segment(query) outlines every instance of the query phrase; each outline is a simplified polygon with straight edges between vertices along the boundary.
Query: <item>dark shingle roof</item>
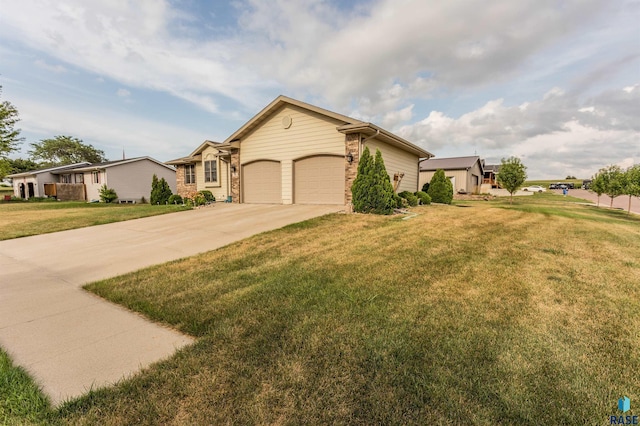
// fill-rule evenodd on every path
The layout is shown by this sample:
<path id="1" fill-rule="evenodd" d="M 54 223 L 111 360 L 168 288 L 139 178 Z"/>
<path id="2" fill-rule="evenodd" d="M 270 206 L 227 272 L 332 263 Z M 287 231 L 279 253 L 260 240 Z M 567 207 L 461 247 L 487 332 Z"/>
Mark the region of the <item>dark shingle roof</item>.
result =
<path id="1" fill-rule="evenodd" d="M 447 170 L 454 170 L 467 169 L 473 167 L 475 163 L 480 161 L 479 156 L 470 156 L 466 157 L 455 157 L 423 160 L 420 164 L 420 171 L 432 171 L 440 169 Z"/>

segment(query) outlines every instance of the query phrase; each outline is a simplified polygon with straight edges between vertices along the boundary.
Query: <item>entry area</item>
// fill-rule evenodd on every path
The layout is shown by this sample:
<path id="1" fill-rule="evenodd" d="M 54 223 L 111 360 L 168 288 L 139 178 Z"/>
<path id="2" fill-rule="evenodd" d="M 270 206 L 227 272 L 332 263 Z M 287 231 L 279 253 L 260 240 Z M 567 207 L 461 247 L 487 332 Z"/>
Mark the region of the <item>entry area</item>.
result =
<path id="1" fill-rule="evenodd" d="M 344 205 L 345 201 L 345 165 L 343 156 L 325 155 L 315 155 L 317 156 L 307 157 L 294 162 L 294 204 L 319 204 Z"/>

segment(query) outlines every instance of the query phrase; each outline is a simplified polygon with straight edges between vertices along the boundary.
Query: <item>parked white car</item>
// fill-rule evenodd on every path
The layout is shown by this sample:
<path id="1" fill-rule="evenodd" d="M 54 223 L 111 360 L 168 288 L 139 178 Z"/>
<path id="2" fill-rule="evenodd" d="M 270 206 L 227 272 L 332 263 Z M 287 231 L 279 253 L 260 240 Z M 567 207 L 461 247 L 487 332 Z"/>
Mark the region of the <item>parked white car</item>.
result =
<path id="1" fill-rule="evenodd" d="M 522 188 L 523 191 L 532 192 L 544 192 L 547 190 L 543 187 L 538 185 L 533 185 L 531 186 L 530 186 Z"/>

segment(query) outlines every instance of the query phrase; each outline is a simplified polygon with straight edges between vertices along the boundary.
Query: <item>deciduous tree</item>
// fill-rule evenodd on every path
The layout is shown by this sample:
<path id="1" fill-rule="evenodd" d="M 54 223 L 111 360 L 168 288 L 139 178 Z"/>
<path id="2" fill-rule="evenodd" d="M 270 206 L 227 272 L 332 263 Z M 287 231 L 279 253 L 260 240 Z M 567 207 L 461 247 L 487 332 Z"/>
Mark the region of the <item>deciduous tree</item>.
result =
<path id="1" fill-rule="evenodd" d="M 610 205 L 612 209 L 614 198 L 624 193 L 624 174 L 621 168 L 617 165 L 611 165 L 601 169 L 600 168 L 599 175 L 602 180 L 604 190 L 603 192 L 611 198 Z"/>
<path id="2" fill-rule="evenodd" d="M 631 205 L 631 201 L 632 197 L 640 197 L 640 163 L 628 168 L 624 174 L 624 193 L 629 196 L 628 210 L 628 214 L 630 214 Z"/>
<path id="3" fill-rule="evenodd" d="M 510 204 L 512 204 L 513 198 L 513 194 L 520 188 L 527 178 L 526 167 L 519 158 L 511 156 L 510 158 L 501 160 L 501 165 L 497 177 L 498 183 L 510 193 Z"/>
<path id="4" fill-rule="evenodd" d="M 606 188 L 605 187 L 605 182 L 603 177 L 601 173 L 597 173 L 592 177 L 592 181 L 589 188 L 591 191 L 597 194 L 597 206 L 599 206 L 599 200 L 601 195 L 605 193 Z"/>
<path id="5" fill-rule="evenodd" d="M 21 130 L 14 127 L 19 120 L 18 110 L 9 101 L 2 101 L 0 104 L 0 179 L 11 172 L 10 165 L 6 162 L 8 154 L 17 149 L 17 144 L 24 139 L 19 136 Z M 0 86 L 0 96 L 2 93 L 2 86 Z"/>
<path id="6" fill-rule="evenodd" d="M 30 157 L 32 160 L 41 162 L 45 166 L 55 166 L 71 164 L 82 162 L 99 163 L 106 161 L 105 155 L 103 151 L 96 148 L 89 144 L 84 144 L 82 140 L 74 137 L 60 135 L 50 139 L 44 139 L 37 143 L 31 143 L 33 149 L 29 151 Z"/>

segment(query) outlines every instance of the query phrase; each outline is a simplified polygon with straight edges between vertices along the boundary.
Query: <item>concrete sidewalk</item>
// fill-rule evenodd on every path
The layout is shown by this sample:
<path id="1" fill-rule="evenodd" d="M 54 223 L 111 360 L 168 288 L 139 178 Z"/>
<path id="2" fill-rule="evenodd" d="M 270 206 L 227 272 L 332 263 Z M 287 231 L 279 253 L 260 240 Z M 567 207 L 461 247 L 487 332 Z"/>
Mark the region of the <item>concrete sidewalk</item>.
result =
<path id="1" fill-rule="evenodd" d="M 79 396 L 91 389 L 108 385 L 137 372 L 150 364 L 170 356 L 178 349 L 191 343 L 194 339 L 149 321 L 123 308 L 105 301 L 81 289 L 84 284 L 164 262 L 215 249 L 255 234 L 318 216 L 342 210 L 341 206 L 327 206 L 216 204 L 208 208 L 0 242 L 0 346 L 11 356 L 15 363 L 26 368 L 39 383 L 55 405 L 67 399 Z"/>
<path id="2" fill-rule="evenodd" d="M 613 199 L 613 208 L 627 211 L 629 208 L 629 202 L 631 202 L 630 211 L 633 213 L 640 214 L 640 197 L 631 197 L 631 199 L 626 195 L 622 196 L 619 196 Z M 587 190 L 580 189 L 568 190 L 568 195 L 590 201 L 597 205 L 598 202 L 598 198 L 597 194 Z M 605 208 L 609 208 L 611 204 L 611 198 L 604 194 L 600 197 L 599 206 Z M 562 194 L 562 190 L 553 190 L 554 193 Z"/>

